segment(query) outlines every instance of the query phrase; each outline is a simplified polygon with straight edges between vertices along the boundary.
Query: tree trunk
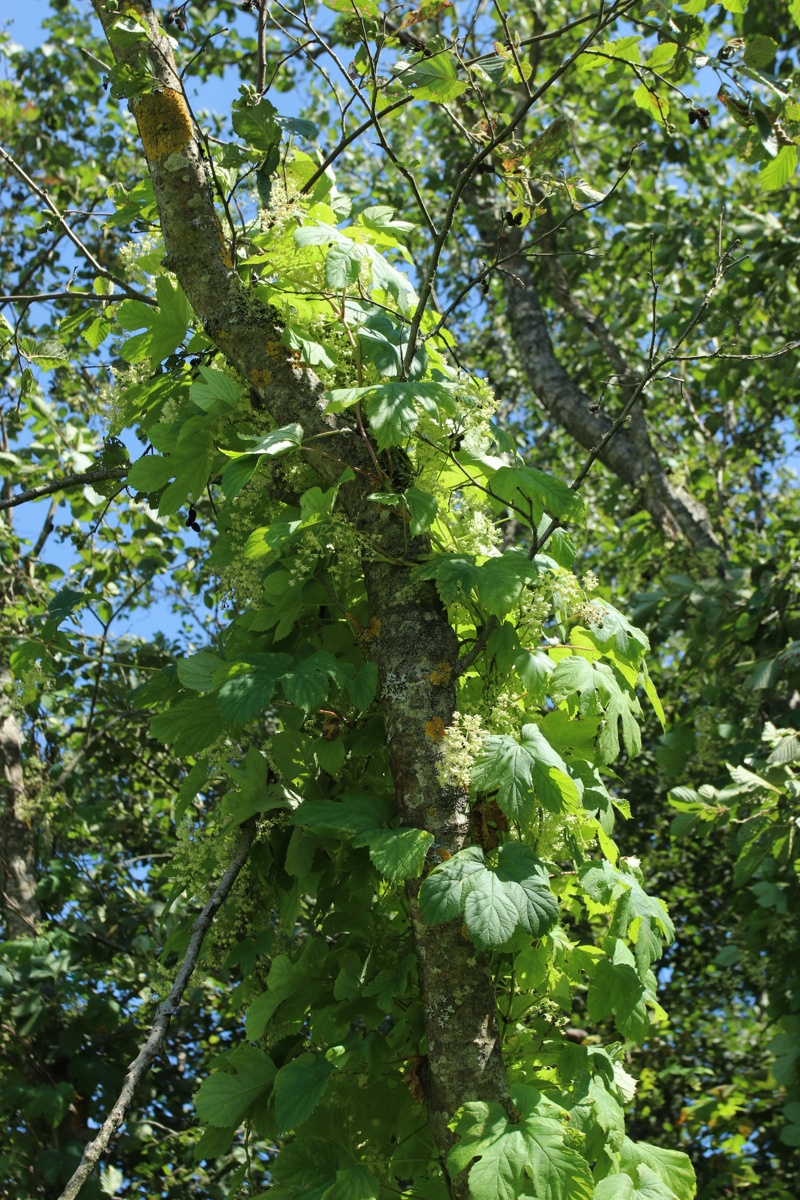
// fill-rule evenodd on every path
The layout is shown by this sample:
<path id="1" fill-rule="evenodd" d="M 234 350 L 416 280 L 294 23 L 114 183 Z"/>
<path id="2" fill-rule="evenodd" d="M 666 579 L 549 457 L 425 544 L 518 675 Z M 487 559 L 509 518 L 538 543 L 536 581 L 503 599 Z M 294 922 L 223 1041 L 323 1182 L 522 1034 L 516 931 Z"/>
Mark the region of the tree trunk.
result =
<path id="1" fill-rule="evenodd" d="M 36 934 L 39 909 L 35 896 L 37 880 L 36 831 L 26 822 L 23 809 L 25 795 L 20 730 L 6 691 L 10 681 L 9 672 L 0 669 L 0 869 L 2 873 L 2 888 L 0 904 L 6 939 L 11 940 L 30 937 Z"/>
<path id="2" fill-rule="evenodd" d="M 209 335 L 277 423 L 300 422 L 307 438 L 325 432 L 326 459 L 309 455 L 308 460 L 327 485 L 338 479 L 345 464 L 356 470 L 356 480 L 342 487 L 339 494 L 349 518 L 370 538 L 370 562 L 365 564 L 368 602 L 377 632 L 374 655 L 379 671 L 379 698 L 387 731 L 389 754 L 401 823 L 433 833 L 430 867 L 464 846 L 468 835 L 468 795 L 439 783 L 436 771 L 438 748 L 431 730 L 450 725 L 455 704 L 456 639 L 432 583 L 410 584 L 409 561 L 427 554 L 428 541 L 419 537 L 410 543 L 401 512 L 365 500 L 377 483 L 374 462 L 352 417 L 326 415 L 320 382 L 310 370 L 296 366 L 280 343 L 282 328 L 276 311 L 252 299 L 233 267 L 215 211 L 211 187 L 167 39 L 161 35 L 149 2 L 136 6 L 151 35 L 150 57 L 162 89 L 131 101 L 153 182 L 167 251 L 166 265 L 174 272 Z M 442 1164 L 453 1140 L 446 1122 L 469 1099 L 493 1100 L 511 1109 L 496 1017 L 493 982 L 486 956 L 477 953 L 457 922 L 433 928 L 424 925 L 417 905 L 418 881 L 408 887 L 409 907 L 418 956 L 428 1043 L 428 1063 L 422 1074 L 430 1123 Z M 105 29 L 115 18 L 100 0 L 92 1 Z M 454 1197 L 467 1199 L 466 1178 L 452 1180 Z M 126 62 L 136 52 L 112 45 L 117 62 Z"/>

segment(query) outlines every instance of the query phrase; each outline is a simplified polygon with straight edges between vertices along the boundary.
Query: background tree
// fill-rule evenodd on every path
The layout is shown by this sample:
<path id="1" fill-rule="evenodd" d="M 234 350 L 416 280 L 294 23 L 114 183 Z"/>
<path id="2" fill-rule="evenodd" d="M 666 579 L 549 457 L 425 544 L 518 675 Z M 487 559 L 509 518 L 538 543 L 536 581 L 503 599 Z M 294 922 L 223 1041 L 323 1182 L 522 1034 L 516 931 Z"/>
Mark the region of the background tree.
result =
<path id="1" fill-rule="evenodd" d="M 133 1017 L 152 984 L 152 947 L 183 955 L 199 902 L 253 838 L 247 862 L 203 952 L 206 979 L 189 998 L 178 1067 L 153 1074 L 102 1181 L 115 1187 L 361 1195 L 688 1196 L 693 1173 L 674 1145 L 690 1150 L 705 1194 L 793 1194 L 797 1062 L 792 768 L 794 692 L 793 503 L 779 476 L 795 393 L 791 214 L 798 124 L 792 56 L 800 13 L 621 3 L 587 14 L 571 3 L 508 13 L 436 3 L 407 14 L 358 0 L 320 12 L 181 6 L 157 21 L 149 6 L 95 5 L 103 30 L 65 5 L 53 21 L 59 53 L 9 57 L 31 96 L 5 93 L 13 208 L 6 210 L 9 290 L 5 508 L 42 488 L 67 497 L 77 560 L 59 594 L 42 557 L 60 514 L 54 503 L 32 549 L 9 540 L 6 603 L 26 719 L 5 718 L 4 909 L 12 1003 L 5 1065 L 21 1115 L 2 1167 L 20 1194 L 57 1195 L 88 1127 L 108 1110 L 135 1043 Z M 152 602 L 161 579 L 187 622 L 181 646 L 114 639 L 115 621 Z M 231 121 L 192 114 L 182 87 L 235 64 L 246 81 Z M 655 998 L 654 962 L 673 929 L 661 905 L 644 893 L 634 851 L 647 858 L 679 926 L 661 983 L 673 1001 L 670 1024 Z M 640 693 L 661 711 L 647 668 L 665 697 L 670 732 L 638 727 Z M 611 765 L 621 753 L 632 813 L 619 858 L 612 811 L 630 812 Z M 192 1152 L 188 1092 L 222 1044 L 196 1102 L 204 1133 Z M 690 839 L 712 824 L 735 832 L 713 860 Z M 147 162 L 134 152 L 123 107 L 103 100 L 101 82 L 134 112 Z M 279 116 L 282 90 L 308 87 L 308 113 Z M 113 1012 L 119 1037 L 92 1048 L 87 1077 L 85 1040 Z M 636 597 L 657 653 L 620 613 Z M 679 817 L 668 840 L 664 795 L 671 785 Z M 83 613 L 100 637 L 68 633 Z"/>

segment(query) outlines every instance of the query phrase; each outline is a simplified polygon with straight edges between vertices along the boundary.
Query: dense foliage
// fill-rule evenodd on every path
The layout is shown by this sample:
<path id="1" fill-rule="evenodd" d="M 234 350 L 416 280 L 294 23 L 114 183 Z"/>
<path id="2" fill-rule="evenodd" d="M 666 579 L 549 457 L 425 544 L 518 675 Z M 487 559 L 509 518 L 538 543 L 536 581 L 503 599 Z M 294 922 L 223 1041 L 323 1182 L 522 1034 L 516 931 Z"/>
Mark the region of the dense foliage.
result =
<path id="1" fill-rule="evenodd" d="M 32 52 L 2 41 L 0 254 L 3 270 L 1 763 L 1 1191 L 19 1197 L 123 1195 L 583 1200 L 685 1200 L 744 1194 L 789 1200 L 800 1165 L 800 970 L 797 502 L 790 460 L 798 400 L 796 259 L 799 3 L 618 0 L 590 12 L 573 0 L 509 7 L 427 0 L 414 11 L 351 0 L 321 6 L 212 3 L 154 12 L 148 0 L 53 0 L 46 44 Z"/>

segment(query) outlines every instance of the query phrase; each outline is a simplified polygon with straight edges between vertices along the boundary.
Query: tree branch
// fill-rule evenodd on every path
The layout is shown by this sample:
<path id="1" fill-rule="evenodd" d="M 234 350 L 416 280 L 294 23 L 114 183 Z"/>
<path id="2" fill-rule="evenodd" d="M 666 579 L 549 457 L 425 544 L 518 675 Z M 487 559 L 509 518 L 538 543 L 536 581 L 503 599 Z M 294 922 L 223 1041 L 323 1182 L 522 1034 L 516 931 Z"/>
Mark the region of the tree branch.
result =
<path id="1" fill-rule="evenodd" d="M 80 1164 L 60 1195 L 59 1200 L 75 1200 L 89 1176 L 125 1118 L 136 1089 L 149 1070 L 151 1065 L 162 1049 L 171 1020 L 177 1009 L 196 965 L 207 932 L 215 915 L 224 902 L 246 861 L 255 836 L 255 824 L 245 826 L 234 856 L 226 871 L 192 927 L 188 948 L 169 994 L 158 1007 L 150 1033 L 135 1059 L 129 1067 L 119 1096 L 98 1134 L 85 1148 Z"/>
<path id="2" fill-rule="evenodd" d="M 593 412 L 592 398 L 574 382 L 557 358 L 538 294 L 531 263 L 521 250 L 512 264 L 513 276 L 507 277 L 508 316 L 511 334 L 532 389 L 544 407 L 565 430 L 591 453 L 590 467 L 597 458 L 624 482 L 643 491 L 643 503 L 657 524 L 674 537 L 681 535 L 692 545 L 721 552 L 721 547 L 714 533 L 705 507 L 681 487 L 672 483 L 664 471 L 648 437 L 634 438 L 619 421 L 613 421 L 603 412 Z M 635 400 L 642 392 L 642 380 L 650 381 L 647 375 L 636 380 L 632 394 Z M 634 408 L 626 403 L 624 410 L 626 416 Z"/>
<path id="3" fill-rule="evenodd" d="M 156 301 L 150 296 L 129 285 L 102 266 L 89 249 L 77 235 L 56 206 L 46 191 L 39 187 L 9 153 L 0 146 L 0 160 L 4 161 L 12 172 L 20 179 L 34 196 L 42 202 L 55 217 L 69 239 L 99 276 L 109 280 L 121 289 L 127 297 L 140 300 L 150 305 L 155 305 Z"/>
<path id="4" fill-rule="evenodd" d="M 128 475 L 129 467 L 119 467 L 115 468 L 102 468 L 69 476 L 65 476 L 46 484 L 37 486 L 15 496 L 8 498 L 0 499 L 0 511 L 13 508 L 41 497 L 74 487 L 99 482 L 110 479 L 123 479 Z"/>
<path id="5" fill-rule="evenodd" d="M 128 298 L 127 293 L 115 294 L 99 294 L 91 292 L 68 290 L 29 294 L 12 294 L 0 295 L 0 305 L 15 303 L 37 303 L 60 299 L 78 299 L 91 302 L 111 302 Z M 149 303 L 155 303 L 150 298 Z"/>

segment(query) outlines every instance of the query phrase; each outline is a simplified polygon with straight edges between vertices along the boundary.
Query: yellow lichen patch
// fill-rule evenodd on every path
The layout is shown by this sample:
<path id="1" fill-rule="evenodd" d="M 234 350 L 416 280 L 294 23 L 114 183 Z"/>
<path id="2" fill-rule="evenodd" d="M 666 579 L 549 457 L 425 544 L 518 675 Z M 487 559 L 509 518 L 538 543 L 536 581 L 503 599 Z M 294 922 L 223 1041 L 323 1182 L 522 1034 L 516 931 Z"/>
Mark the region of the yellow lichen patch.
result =
<path id="1" fill-rule="evenodd" d="M 182 94 L 174 89 L 165 88 L 164 91 L 148 93 L 139 97 L 135 103 L 134 112 L 144 148 L 148 158 L 153 162 L 183 149 L 193 141 L 193 130 L 191 118 Z"/>
<path id="2" fill-rule="evenodd" d="M 372 616 L 366 629 L 363 633 L 361 639 L 365 643 L 370 642 L 376 639 L 380 636 L 381 623 L 379 618 Z"/>
<path id="3" fill-rule="evenodd" d="M 441 662 L 434 667 L 429 676 L 430 682 L 435 686 L 444 686 L 450 682 L 451 676 L 451 667 L 449 663 L 445 662 Z"/>
<path id="4" fill-rule="evenodd" d="M 445 727 L 443 721 L 439 716 L 425 722 L 425 734 L 433 743 L 438 743 L 443 740 L 445 732 Z"/>
<path id="5" fill-rule="evenodd" d="M 233 262 L 228 245 L 225 238 L 223 228 L 219 216 L 215 214 L 215 218 L 220 242 L 221 252 L 221 259 L 225 266 L 233 269 Z"/>
<path id="6" fill-rule="evenodd" d="M 266 346 L 266 353 L 268 358 L 276 358 L 281 356 L 283 349 L 280 342 L 272 340 L 268 340 Z"/>
<path id="7" fill-rule="evenodd" d="M 256 389 L 265 388 L 269 386 L 272 377 L 270 372 L 266 369 L 252 369 L 249 374 L 249 379 L 251 383 Z"/>

